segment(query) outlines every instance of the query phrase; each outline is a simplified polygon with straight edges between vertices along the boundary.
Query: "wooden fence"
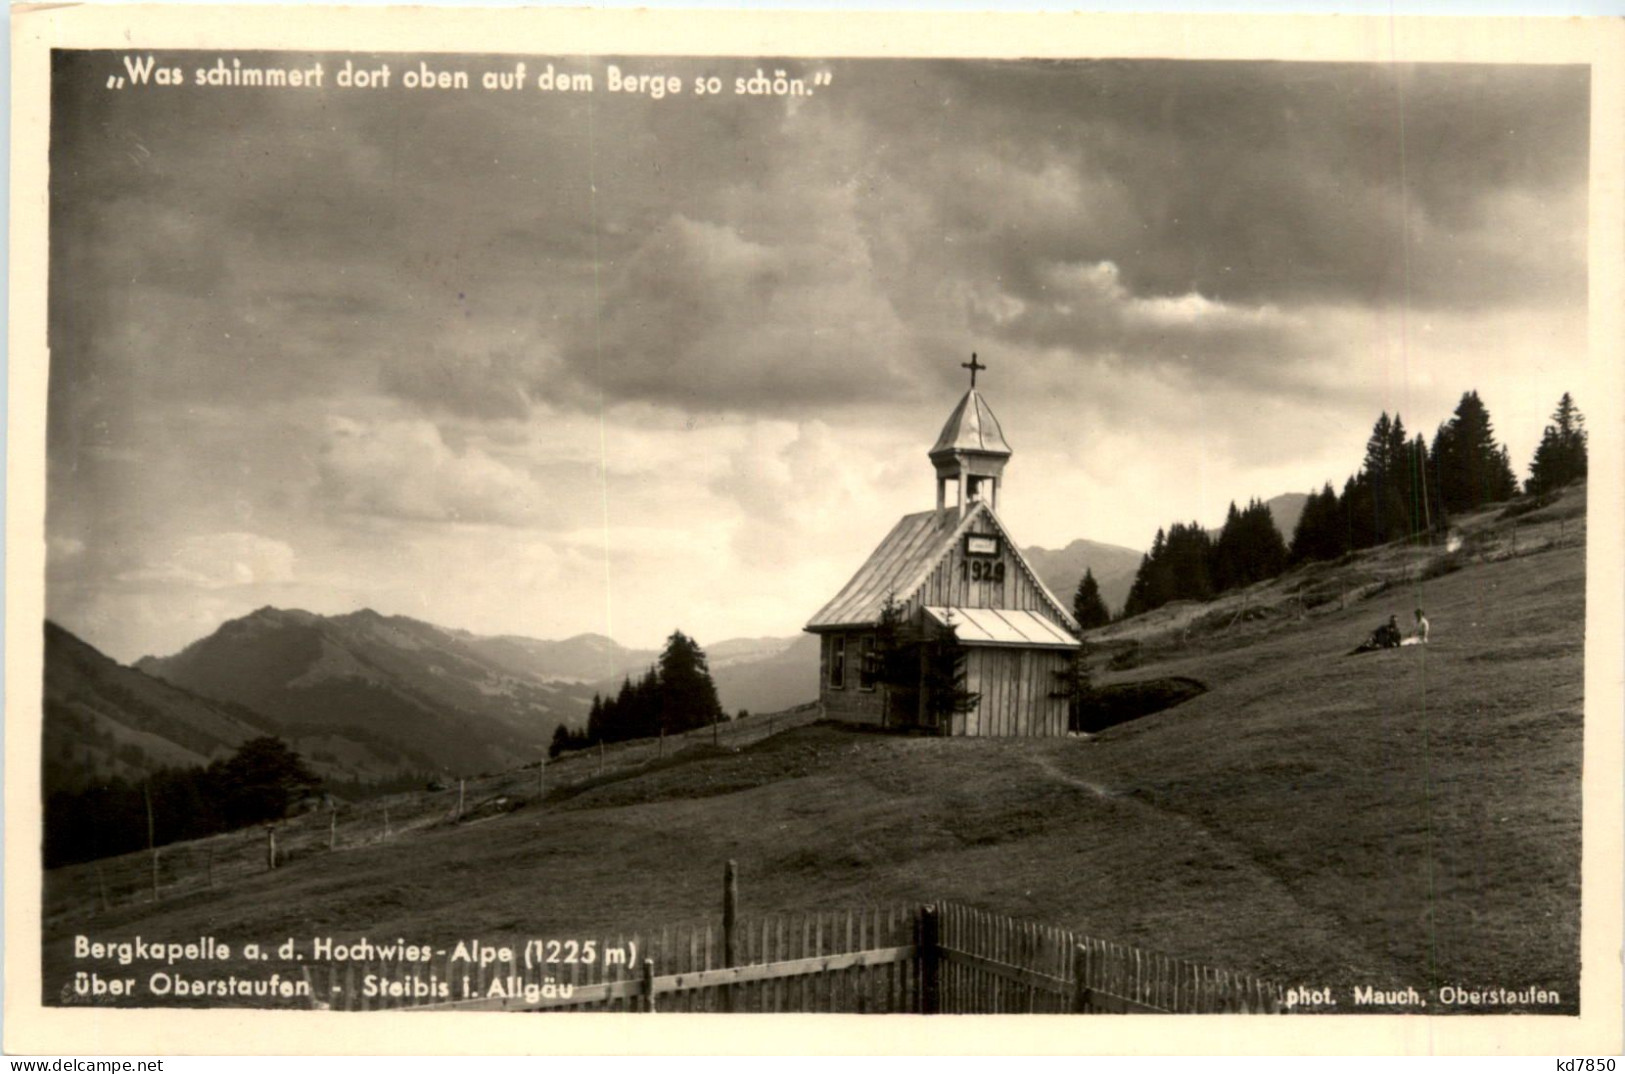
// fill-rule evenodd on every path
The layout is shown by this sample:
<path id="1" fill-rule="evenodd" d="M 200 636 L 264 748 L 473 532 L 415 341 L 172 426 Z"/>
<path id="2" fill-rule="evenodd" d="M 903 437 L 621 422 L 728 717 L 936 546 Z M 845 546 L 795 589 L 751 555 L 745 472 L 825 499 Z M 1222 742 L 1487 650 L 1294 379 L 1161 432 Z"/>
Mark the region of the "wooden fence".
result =
<path id="1" fill-rule="evenodd" d="M 319 969 L 311 983 L 315 996 L 332 995 L 331 1007 L 355 1010 L 417 1008 L 471 1011 L 628 1011 L 761 1013 L 794 1012 L 907 1013 L 918 1009 L 918 971 L 914 938 L 916 913 L 896 905 L 862 910 L 742 918 L 735 923 L 733 959 L 727 958 L 727 933 L 714 922 L 693 923 L 630 936 L 519 939 L 500 943 L 512 956 L 482 966 L 455 959 L 455 951 L 403 970 L 399 963 L 361 962 Z M 369 975 L 382 982 L 400 982 L 395 996 L 368 994 L 364 986 Z M 444 984 L 449 995 L 435 995 L 435 985 Z"/>
<path id="2" fill-rule="evenodd" d="M 956 904 L 738 918 L 736 872 L 729 862 L 721 923 L 698 923 L 641 935 L 566 939 L 522 938 L 486 946 L 501 957 L 468 960 L 456 948 L 438 955 L 433 965 L 366 962 L 328 965 L 326 982 L 312 981 L 314 995 L 335 997 L 329 1005 L 354 1010 L 401 1008 L 508 1011 L 587 1010 L 786 1013 L 1260 1013 L 1285 1011 L 1285 991 L 1279 984 Z M 367 988 L 368 979 L 386 984 L 385 994 Z"/>
<path id="3" fill-rule="evenodd" d="M 1166 955 L 958 905 L 923 909 L 927 949 L 935 948 L 936 980 L 921 987 L 937 996 L 934 1013 L 1270 1013 L 1285 1010 L 1285 988 L 1250 976 L 1200 965 Z"/>

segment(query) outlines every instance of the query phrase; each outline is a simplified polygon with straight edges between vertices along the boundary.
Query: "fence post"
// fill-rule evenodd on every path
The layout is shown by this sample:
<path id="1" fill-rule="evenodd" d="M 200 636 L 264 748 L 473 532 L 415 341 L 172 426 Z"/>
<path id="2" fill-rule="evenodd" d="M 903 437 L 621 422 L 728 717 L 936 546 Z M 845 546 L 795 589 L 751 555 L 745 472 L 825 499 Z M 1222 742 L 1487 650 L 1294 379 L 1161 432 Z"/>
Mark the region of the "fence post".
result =
<path id="1" fill-rule="evenodd" d="M 273 870 L 277 867 L 276 834 L 274 826 L 267 826 L 267 853 L 268 869 Z"/>
<path id="2" fill-rule="evenodd" d="M 215 885 L 214 872 L 214 848 L 212 843 L 207 850 L 206 869 L 208 887 L 212 889 Z"/>
<path id="3" fill-rule="evenodd" d="M 336 804 L 330 811 L 329 851 L 336 850 Z"/>
<path id="4" fill-rule="evenodd" d="M 729 968 L 735 965 L 736 947 L 738 891 L 737 860 L 728 859 L 725 868 L 723 911 L 723 968 Z M 721 991 L 720 1000 L 723 1013 L 733 1012 L 733 986 L 727 985 Z"/>
<path id="5" fill-rule="evenodd" d="M 656 1013 L 656 1008 L 654 985 L 654 963 L 652 959 L 646 957 L 642 964 L 642 1010 L 646 1013 Z"/>
<path id="6" fill-rule="evenodd" d="M 598 743 L 597 774 L 602 776 L 604 767 L 604 743 L 601 738 Z"/>
<path id="7" fill-rule="evenodd" d="M 464 812 L 465 790 L 465 779 L 459 778 L 459 784 L 458 799 L 456 816 L 456 820 L 461 821 Z"/>
<path id="8" fill-rule="evenodd" d="M 99 859 L 96 863 L 96 872 L 101 903 L 101 907 L 104 911 L 110 909 L 110 903 L 101 861 Z"/>
<path id="9" fill-rule="evenodd" d="M 1088 983 L 1088 952 L 1084 945 L 1074 945 L 1074 968 L 1072 988 L 1071 1007 L 1072 1013 L 1089 1013 L 1092 999 Z"/>
<path id="10" fill-rule="evenodd" d="M 918 920 L 916 950 L 920 973 L 920 1014 L 936 1014 L 940 1012 L 940 937 L 938 909 L 933 904 L 920 907 Z"/>

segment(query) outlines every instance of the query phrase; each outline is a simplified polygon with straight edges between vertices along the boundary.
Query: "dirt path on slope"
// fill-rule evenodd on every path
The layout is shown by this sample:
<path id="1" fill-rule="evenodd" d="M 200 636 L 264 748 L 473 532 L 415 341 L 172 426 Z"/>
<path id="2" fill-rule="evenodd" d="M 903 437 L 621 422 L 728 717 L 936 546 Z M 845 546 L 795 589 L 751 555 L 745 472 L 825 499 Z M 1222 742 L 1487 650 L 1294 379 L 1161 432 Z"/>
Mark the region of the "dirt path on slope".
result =
<path id="1" fill-rule="evenodd" d="M 1375 978 L 1396 976 L 1400 968 L 1358 939 L 1336 913 L 1302 901 L 1291 885 L 1257 859 L 1247 845 L 1233 838 L 1214 832 L 1189 815 L 1134 795 L 1131 789 L 1116 789 L 1064 772 L 1049 755 L 1035 754 L 1029 759 L 1048 777 L 1065 785 L 1082 790 L 1101 800 L 1136 808 L 1187 831 L 1236 867 L 1255 877 L 1284 904 L 1293 908 L 1304 920 L 1332 927 L 1348 954 L 1358 956 L 1365 965 L 1354 967 L 1363 975 Z"/>
<path id="2" fill-rule="evenodd" d="M 1069 774 L 1061 770 L 1050 757 L 1041 754 L 1032 757 L 1033 762 L 1051 778 L 1066 785 L 1081 789 L 1099 798 L 1116 800 L 1123 798 L 1123 792 L 1114 791 L 1104 786 Z"/>

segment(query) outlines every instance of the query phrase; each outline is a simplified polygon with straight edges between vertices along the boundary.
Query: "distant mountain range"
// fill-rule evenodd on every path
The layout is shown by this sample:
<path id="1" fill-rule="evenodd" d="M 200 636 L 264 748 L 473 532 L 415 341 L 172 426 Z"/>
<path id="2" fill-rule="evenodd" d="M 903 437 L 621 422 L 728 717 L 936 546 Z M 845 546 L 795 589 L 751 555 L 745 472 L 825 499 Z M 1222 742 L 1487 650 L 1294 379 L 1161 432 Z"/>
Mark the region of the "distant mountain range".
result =
<path id="1" fill-rule="evenodd" d="M 1106 605 L 1114 614 L 1121 610 L 1142 558 L 1142 552 L 1120 546 L 1080 539 L 1057 551 L 1032 546 L 1022 550 L 1029 563 L 1060 603 L 1070 612 L 1076 590 L 1086 571 L 1092 571 Z"/>
<path id="2" fill-rule="evenodd" d="M 572 675 L 559 675 L 558 646 L 541 643 L 538 655 L 514 639 L 476 637 L 401 616 L 384 616 L 368 609 L 336 617 L 267 607 L 229 622 L 171 657 L 142 657 L 136 669 L 207 698 L 239 704 L 274 722 L 286 738 L 336 732 L 368 742 L 379 755 L 368 767 L 393 763 L 396 767 L 475 772 L 536 760 L 556 725 L 585 710 L 592 690 Z M 600 646 L 588 642 L 577 649 L 591 658 L 592 670 L 567 665 L 562 669 L 597 674 L 617 668 Z M 527 671 L 527 656 L 541 670 Z"/>
<path id="3" fill-rule="evenodd" d="M 559 723 L 583 727 L 593 694 L 613 694 L 626 676 L 637 677 L 658 660 L 656 651 L 625 648 L 610 638 L 590 633 L 552 642 L 516 636 L 483 636 L 368 610 L 333 616 L 266 607 L 231 621 L 170 657 L 144 657 L 132 667 L 121 666 L 61 627 L 46 623 L 44 746 L 48 787 L 70 787 L 113 775 L 138 775 L 164 765 L 198 765 L 228 754 L 245 739 L 270 732 L 286 739 L 324 776 L 363 781 L 409 771 L 472 773 L 526 764 L 541 756 Z M 704 646 L 726 712 L 776 712 L 817 698 L 818 639 L 802 635 L 730 639 Z M 1036 572 L 1066 607 L 1086 569 L 1093 570 L 1109 608 L 1120 610 L 1139 564 L 1142 551 L 1079 539 L 1059 550 L 1023 549 Z M 1278 525 L 1288 537 L 1307 497 L 1293 493 L 1268 501 Z"/>
<path id="4" fill-rule="evenodd" d="M 285 731 L 277 722 L 236 704 L 209 699 L 117 663 L 55 623 L 45 623 L 43 703 L 43 782 L 46 793 L 76 790 L 95 782 L 115 777 L 138 778 L 159 768 L 200 766 L 228 755 L 247 739 Z M 370 745 L 331 731 L 307 736 L 292 736 L 292 743 L 323 774 L 351 779 L 355 774 L 384 775 L 400 767 L 397 761 L 379 757 Z M 313 753 L 347 763 L 339 764 L 311 758 Z"/>
<path id="5" fill-rule="evenodd" d="M 271 733 L 288 740 L 324 777 L 366 781 L 410 771 L 479 772 L 535 761 L 545 749 L 557 724 L 584 725 L 592 695 L 615 693 L 624 678 L 641 676 L 659 657 L 653 650 L 628 649 L 599 634 L 549 641 L 512 636 L 486 637 L 369 610 L 335 616 L 268 607 L 231 621 L 170 657 L 144 657 L 133 667 L 122 666 L 56 624 L 46 623 L 44 738 L 48 789 L 72 789 L 111 776 L 138 777 L 159 767 L 200 765 L 227 755 L 248 738 Z M 777 711 L 816 698 L 817 639 L 802 637 L 725 639 L 707 652 L 720 699 L 728 713 Z"/>

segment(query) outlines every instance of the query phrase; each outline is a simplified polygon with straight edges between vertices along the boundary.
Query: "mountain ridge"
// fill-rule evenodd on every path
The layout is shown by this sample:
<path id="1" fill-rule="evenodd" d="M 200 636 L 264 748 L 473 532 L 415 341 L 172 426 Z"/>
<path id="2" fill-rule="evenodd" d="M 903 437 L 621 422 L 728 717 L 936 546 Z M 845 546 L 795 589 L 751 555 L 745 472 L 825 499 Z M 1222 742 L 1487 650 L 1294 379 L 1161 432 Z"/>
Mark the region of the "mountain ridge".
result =
<path id="1" fill-rule="evenodd" d="M 42 720 L 42 776 L 46 793 L 78 790 L 90 784 L 116 778 L 139 779 L 165 767 L 199 767 L 224 758 L 249 739 L 288 731 L 274 720 L 238 704 L 208 698 L 129 666 L 120 664 L 57 623 L 46 620 Z M 361 771 L 377 775 L 393 766 L 380 762 L 366 742 L 339 733 L 286 736 L 320 775 L 349 780 Z"/>

